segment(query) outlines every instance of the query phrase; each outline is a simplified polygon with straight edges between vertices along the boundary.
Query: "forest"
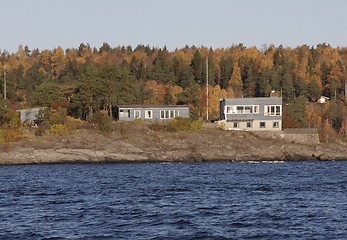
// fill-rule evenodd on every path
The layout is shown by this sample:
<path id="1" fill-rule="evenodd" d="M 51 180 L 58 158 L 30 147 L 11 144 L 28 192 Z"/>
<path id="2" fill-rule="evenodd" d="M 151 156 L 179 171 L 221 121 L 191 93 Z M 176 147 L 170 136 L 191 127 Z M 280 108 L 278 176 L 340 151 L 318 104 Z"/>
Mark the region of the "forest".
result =
<path id="1" fill-rule="evenodd" d="M 78 48 L 63 49 L 59 46 L 51 50 L 30 49 L 22 44 L 14 54 L 0 49 L 0 85 L 0 126 L 5 126 L 10 121 L 9 112 L 30 107 L 46 107 L 54 111 L 64 109 L 68 116 L 85 120 L 98 111 L 106 112 L 112 117 L 117 104 L 188 104 L 191 108 L 192 118 L 205 120 L 206 116 L 206 102 L 208 90 L 209 120 L 219 120 L 219 99 L 229 97 L 266 97 L 273 89 L 282 95 L 284 103 L 283 128 L 317 128 L 326 136 L 344 138 L 346 126 L 345 87 L 347 76 L 347 48 L 334 48 L 326 44 L 311 46 L 304 45 L 294 48 L 270 45 L 258 49 L 254 47 L 246 47 L 242 44 L 234 45 L 227 48 L 214 49 L 205 47 L 188 46 L 170 51 L 165 47 L 161 48 L 139 45 L 135 48 L 128 46 L 112 47 L 106 42 L 98 49 L 82 42 Z M 322 95 L 329 98 L 328 104 L 320 104 L 316 102 Z"/>

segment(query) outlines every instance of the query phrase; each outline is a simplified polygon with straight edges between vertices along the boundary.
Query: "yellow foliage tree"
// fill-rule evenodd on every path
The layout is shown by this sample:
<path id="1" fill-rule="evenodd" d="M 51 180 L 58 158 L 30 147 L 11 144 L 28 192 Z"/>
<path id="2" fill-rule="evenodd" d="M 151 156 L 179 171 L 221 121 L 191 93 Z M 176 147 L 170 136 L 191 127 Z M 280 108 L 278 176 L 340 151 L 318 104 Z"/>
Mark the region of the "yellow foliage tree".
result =
<path id="1" fill-rule="evenodd" d="M 210 86 L 209 89 L 209 113 L 210 119 L 219 119 L 220 115 L 220 110 L 219 112 L 220 104 L 220 99 L 226 98 L 228 97 L 227 92 L 225 89 L 221 89 L 219 85 L 217 85 L 214 87 Z"/>
<path id="2" fill-rule="evenodd" d="M 183 89 L 181 86 L 178 86 L 176 85 L 172 87 L 171 86 L 170 91 L 171 97 L 173 98 L 174 102 L 176 102 L 177 104 L 178 100 L 178 95 L 182 93 Z"/>
<path id="3" fill-rule="evenodd" d="M 233 72 L 230 80 L 229 81 L 229 88 L 231 88 L 233 93 L 234 97 L 239 98 L 243 96 L 243 84 L 241 76 L 241 72 L 239 67 L 237 63 L 235 63 L 233 67 Z"/>
<path id="4" fill-rule="evenodd" d="M 63 49 L 59 46 L 58 48 L 54 50 L 51 58 L 52 64 L 52 73 L 54 77 L 58 76 L 60 72 L 64 69 L 65 65 L 65 55 Z"/>
<path id="5" fill-rule="evenodd" d="M 145 91 L 150 91 L 152 94 L 151 98 L 147 100 L 148 102 L 146 103 L 151 104 L 162 104 L 164 101 L 165 96 L 166 92 L 166 86 L 162 84 L 157 83 L 155 80 L 149 80 L 145 83 L 144 87 Z"/>

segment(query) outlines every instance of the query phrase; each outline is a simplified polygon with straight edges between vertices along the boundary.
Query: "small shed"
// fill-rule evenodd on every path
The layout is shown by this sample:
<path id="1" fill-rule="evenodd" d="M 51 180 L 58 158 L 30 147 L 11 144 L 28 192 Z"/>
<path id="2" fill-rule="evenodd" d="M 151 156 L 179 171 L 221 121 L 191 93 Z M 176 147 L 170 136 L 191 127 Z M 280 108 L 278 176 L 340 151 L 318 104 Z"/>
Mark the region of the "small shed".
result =
<path id="1" fill-rule="evenodd" d="M 324 96 L 322 96 L 316 101 L 319 103 L 323 103 L 323 104 L 327 102 L 328 99 L 329 101 L 329 98 Z"/>
<path id="2" fill-rule="evenodd" d="M 133 121 L 136 119 L 140 119 L 146 121 L 151 121 L 155 122 L 162 121 L 179 117 L 186 118 L 190 118 L 190 111 L 189 106 L 185 105 L 118 105 L 116 109 L 116 119 L 120 121 Z"/>
<path id="3" fill-rule="evenodd" d="M 39 114 L 40 110 L 42 110 L 45 108 L 39 107 L 35 108 L 25 109 L 20 109 L 15 112 L 17 112 L 19 113 L 19 117 L 22 124 L 33 125 L 35 120 L 37 119 L 37 115 Z"/>

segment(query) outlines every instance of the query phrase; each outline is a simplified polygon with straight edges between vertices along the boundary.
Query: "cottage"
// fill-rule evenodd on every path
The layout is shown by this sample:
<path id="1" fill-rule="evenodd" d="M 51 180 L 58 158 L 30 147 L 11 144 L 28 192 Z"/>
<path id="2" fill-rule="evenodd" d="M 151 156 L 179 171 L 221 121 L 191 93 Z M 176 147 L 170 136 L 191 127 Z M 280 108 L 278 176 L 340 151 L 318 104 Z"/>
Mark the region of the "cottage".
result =
<path id="1" fill-rule="evenodd" d="M 22 109 L 18 110 L 15 112 L 19 113 L 19 117 L 22 124 L 33 125 L 35 120 L 37 119 L 37 115 L 39 114 L 40 110 L 44 109 L 40 107 L 36 107 L 38 108 Z"/>
<path id="2" fill-rule="evenodd" d="M 118 105 L 116 113 L 116 119 L 120 121 L 133 121 L 136 119 L 140 119 L 146 121 L 163 121 L 179 117 L 186 118 L 190 118 L 190 111 L 189 106 L 185 105 Z"/>
<path id="3" fill-rule="evenodd" d="M 225 129 L 232 130 L 262 131 L 278 131 L 282 130 L 282 97 L 263 97 L 261 98 L 226 98 L 220 100 L 220 123 L 222 123 Z"/>

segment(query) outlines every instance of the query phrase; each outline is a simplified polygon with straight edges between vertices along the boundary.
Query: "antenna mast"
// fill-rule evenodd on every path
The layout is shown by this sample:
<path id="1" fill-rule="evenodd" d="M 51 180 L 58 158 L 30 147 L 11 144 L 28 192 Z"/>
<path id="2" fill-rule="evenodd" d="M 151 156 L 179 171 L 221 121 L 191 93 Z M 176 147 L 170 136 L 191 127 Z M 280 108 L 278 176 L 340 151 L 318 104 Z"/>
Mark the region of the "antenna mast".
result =
<path id="1" fill-rule="evenodd" d="M 208 55 L 206 55 L 206 119 L 208 122 L 209 118 L 209 104 L 208 97 L 209 91 L 208 87 L 209 89 L 208 73 Z"/>
<path id="2" fill-rule="evenodd" d="M 4 65 L 4 97 L 5 101 L 7 98 L 7 93 L 6 78 L 6 69 Z"/>

